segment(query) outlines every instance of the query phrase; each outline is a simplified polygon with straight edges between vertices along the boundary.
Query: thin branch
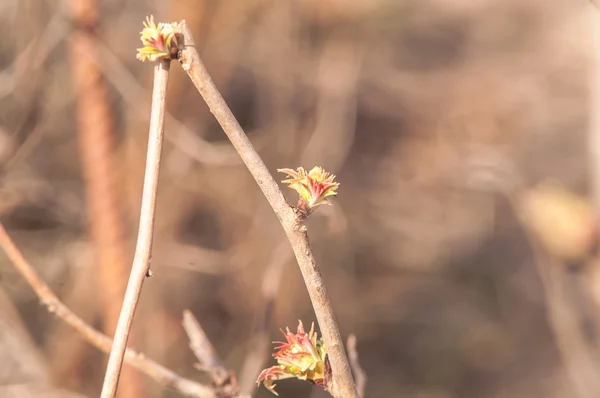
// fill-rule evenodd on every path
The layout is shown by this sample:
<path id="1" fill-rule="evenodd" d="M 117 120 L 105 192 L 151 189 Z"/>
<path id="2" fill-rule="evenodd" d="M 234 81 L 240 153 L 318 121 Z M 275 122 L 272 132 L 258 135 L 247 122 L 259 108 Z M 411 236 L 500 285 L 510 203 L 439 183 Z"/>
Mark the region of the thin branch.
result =
<path id="1" fill-rule="evenodd" d="M 504 193 L 520 223 L 529 245 L 537 271 L 541 281 L 546 303 L 546 315 L 551 330 L 554 335 L 557 348 L 573 387 L 573 395 L 582 398 L 589 398 L 594 397 L 600 386 L 595 375 L 597 369 L 594 359 L 577 315 L 576 307 L 568 290 L 568 285 L 566 277 L 566 265 L 554 257 L 543 248 L 537 236 L 533 233 L 524 217 L 519 204 L 519 195 L 523 195 L 523 191 L 517 190 Z"/>
<path id="2" fill-rule="evenodd" d="M 146 100 L 146 91 L 112 51 L 99 39 L 89 36 L 94 40 L 95 46 L 90 55 L 104 74 L 107 79 L 119 93 L 127 104 L 141 116 L 146 117 L 149 104 Z M 170 126 L 171 133 L 164 138 L 176 145 L 178 149 L 199 163 L 211 165 L 237 165 L 241 164 L 239 157 L 231 148 L 224 145 L 209 142 L 200 137 L 170 113 L 166 111 L 165 120 Z"/>
<path id="3" fill-rule="evenodd" d="M 149 274 L 157 190 L 164 130 L 166 95 L 170 64 L 170 60 L 162 61 L 156 63 L 154 70 L 154 80 L 146 164 L 142 197 L 138 235 L 132 268 L 116 330 L 112 349 L 110 354 L 101 394 L 101 398 L 113 398 L 116 393 L 125 350 L 130 332 L 134 314 L 138 303 L 144 279 Z"/>
<path id="4" fill-rule="evenodd" d="M 595 209 L 600 211 L 600 50 L 598 46 L 600 43 L 600 15 L 595 13 L 590 16 L 591 33 L 592 37 L 590 51 L 592 58 L 591 73 L 589 74 L 590 100 L 588 143 L 589 171 L 591 188 Z M 593 6 L 598 10 L 598 5 L 594 0 L 590 0 Z"/>
<path id="5" fill-rule="evenodd" d="M 311 248 L 305 226 L 296 218 L 296 214 L 286 201 L 278 185 L 232 113 L 213 82 L 200 58 L 191 32 L 183 20 L 178 26 L 184 41 L 184 48 L 180 54 L 180 63 L 200 93 L 259 186 L 275 213 L 286 233 L 298 262 L 306 286 L 324 339 L 332 369 L 334 383 L 333 396 L 342 398 L 358 398 L 344 346 L 325 286 Z"/>
<path id="6" fill-rule="evenodd" d="M 74 29 L 69 35 L 67 42 L 73 85 L 77 94 L 76 109 L 77 132 L 82 173 L 84 180 L 86 208 L 89 223 L 88 230 L 93 244 L 95 265 L 97 269 L 95 280 L 97 284 L 104 332 L 111 335 L 116 327 L 130 270 L 129 255 L 125 240 L 126 234 L 121 205 L 123 202 L 118 181 L 118 170 L 113 159 L 115 150 L 115 117 L 110 98 L 108 86 L 94 60 L 95 37 L 98 31 L 99 21 L 97 9 L 99 4 L 94 0 L 71 0 L 73 23 L 77 26 L 85 26 L 87 29 Z M 121 374 L 120 397 L 139 398 L 146 396 L 137 373 L 126 367 Z"/>
<path id="7" fill-rule="evenodd" d="M 268 356 L 268 352 L 270 348 L 269 329 L 273 315 L 276 297 L 285 269 L 292 258 L 292 252 L 287 241 L 282 239 L 272 253 L 270 262 L 263 276 L 263 282 L 261 290 L 263 297 L 263 309 L 261 313 L 255 321 L 252 330 L 252 336 L 248 345 L 250 350 L 246 355 L 240 373 L 239 381 L 240 389 L 243 393 L 251 394 L 257 386 L 256 380 L 257 376 L 264 367 Z"/>
<path id="8" fill-rule="evenodd" d="M 596 374 L 597 367 L 594 360 L 592 351 L 580 324 L 577 314 L 576 307 L 568 291 L 567 281 L 565 277 L 565 265 L 560 263 L 543 250 L 532 234 L 525 230 L 532 252 L 534 261 L 543 286 L 547 307 L 547 317 L 552 331 L 555 337 L 556 344 L 573 387 L 573 395 L 583 398 L 590 398 L 595 396 L 600 386 Z"/>
<path id="9" fill-rule="evenodd" d="M 360 397 L 364 397 L 367 379 L 366 372 L 362 368 L 359 361 L 357 349 L 356 350 L 357 339 L 355 335 L 351 334 L 347 340 L 347 348 L 350 364 L 356 381 L 356 385 L 358 393 Z"/>
<path id="10" fill-rule="evenodd" d="M 0 245 L 17 270 L 26 280 L 39 298 L 41 302 L 48 310 L 74 329 L 89 343 L 105 353 L 110 353 L 112 342 L 110 338 L 91 327 L 64 305 L 52 291 L 48 285 L 40 278 L 33 266 L 29 264 L 6 231 L 4 227 L 0 222 Z M 200 398 L 215 398 L 215 394 L 212 388 L 184 378 L 156 363 L 130 348 L 125 351 L 125 359 L 126 363 L 144 373 L 160 384 L 178 391 L 187 397 Z"/>
<path id="11" fill-rule="evenodd" d="M 572 395 L 581 398 L 590 398 L 595 396 L 600 387 L 597 381 L 597 366 L 580 321 L 577 307 L 569 290 L 568 272 L 565 264 L 546 249 L 533 229 L 527 215 L 527 209 L 522 206 L 522 197 L 527 194 L 527 185 L 523 176 L 516 168 L 513 162 L 493 151 L 485 151 L 467 161 L 468 169 L 466 174 L 472 188 L 496 191 L 506 200 L 518 221 L 527 241 L 542 287 L 545 303 L 546 318 L 567 375 L 572 385 Z"/>
<path id="12" fill-rule="evenodd" d="M 53 15 L 53 17 L 40 35 L 25 47 L 23 51 L 15 57 L 14 61 L 10 67 L 4 70 L 0 71 L 0 101 L 16 90 L 19 83 L 24 79 L 31 79 L 37 70 L 43 66 L 43 65 L 53 52 L 62 42 L 69 30 L 63 16 L 58 12 Z"/>
<path id="13" fill-rule="evenodd" d="M 188 309 L 183 312 L 183 319 L 182 324 L 187 335 L 190 341 L 190 348 L 198 360 L 202 368 L 209 372 L 214 381 L 220 382 L 228 377 L 229 373 L 223 364 L 217 353 L 200 324 L 194 316 Z"/>
<path id="14" fill-rule="evenodd" d="M 233 373 L 227 370 L 200 324 L 189 310 L 185 310 L 183 314 L 183 327 L 190 341 L 190 348 L 199 361 L 198 368 L 209 373 L 215 387 L 221 396 L 234 397 L 238 396 L 238 385 Z"/>

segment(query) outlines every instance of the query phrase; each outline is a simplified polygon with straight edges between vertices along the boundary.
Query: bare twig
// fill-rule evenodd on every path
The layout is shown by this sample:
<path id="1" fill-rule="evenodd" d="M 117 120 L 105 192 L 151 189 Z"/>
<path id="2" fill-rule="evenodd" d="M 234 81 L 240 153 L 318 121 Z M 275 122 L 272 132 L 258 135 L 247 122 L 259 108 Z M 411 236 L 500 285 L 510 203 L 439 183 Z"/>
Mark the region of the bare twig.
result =
<path id="1" fill-rule="evenodd" d="M 2 224 L 0 224 L 0 245 L 17 270 L 26 280 L 33 289 L 42 303 L 51 312 L 74 329 L 88 342 L 105 353 L 109 353 L 112 345 L 111 339 L 93 328 L 83 321 L 60 301 L 45 282 L 39 276 L 33 267 L 29 264 L 8 234 Z M 202 398 L 215 398 L 214 390 L 209 387 L 184 378 L 145 357 L 145 356 L 131 349 L 127 349 L 125 353 L 125 362 L 134 367 L 147 375 L 160 384 L 178 391 L 187 397 Z"/>
<path id="2" fill-rule="evenodd" d="M 256 319 L 252 332 L 252 336 L 248 345 L 250 349 L 245 358 L 240 375 L 239 380 L 240 390 L 244 393 L 252 394 L 257 385 L 256 380 L 257 376 L 264 367 L 270 346 L 269 333 L 269 328 L 273 314 L 276 295 L 285 269 L 292 258 L 292 252 L 286 239 L 282 240 L 277 246 L 273 252 L 270 262 L 264 274 L 262 287 L 261 289 L 264 301 L 262 313 Z"/>
<path id="3" fill-rule="evenodd" d="M 470 177 L 467 173 L 470 186 L 479 189 L 483 188 L 497 191 L 510 205 L 513 212 L 517 218 L 531 250 L 532 258 L 541 282 L 546 306 L 546 317 L 566 372 L 572 385 L 573 395 L 582 398 L 590 398 L 595 396 L 600 387 L 595 376 L 597 367 L 578 316 L 577 308 L 569 291 L 566 267 L 560 260 L 549 253 L 542 245 L 538 237 L 532 229 L 520 200 L 527 193 L 525 179 L 508 159 L 493 152 L 485 152 L 483 157 L 474 157 L 469 161 Z"/>
<path id="4" fill-rule="evenodd" d="M 216 351 L 198 321 L 188 309 L 183 312 L 183 319 L 182 324 L 187 335 L 190 341 L 190 348 L 198 360 L 201 367 L 210 373 L 211 377 L 216 381 L 221 381 L 227 378 L 229 373 L 223 364 Z"/>
<path id="5" fill-rule="evenodd" d="M 323 337 L 331 364 L 334 382 L 333 393 L 335 397 L 354 398 L 358 397 L 340 334 L 325 286 L 311 248 L 305 226 L 297 219 L 295 213 L 286 201 L 278 185 L 225 102 L 208 73 L 197 51 L 191 32 L 183 20 L 178 26 L 184 40 L 184 48 L 180 54 L 180 62 L 237 151 L 262 191 L 282 225 L 291 244 L 305 282 Z"/>
<path id="6" fill-rule="evenodd" d="M 151 254 L 157 191 L 160 165 L 160 159 L 163 142 L 166 94 L 170 64 L 170 60 L 161 60 L 156 63 L 154 70 L 154 81 L 147 153 L 138 236 L 132 268 L 116 330 L 112 349 L 110 354 L 102 390 L 101 398 L 111 398 L 115 396 L 117 388 L 124 355 L 134 315 L 138 302 L 144 280 L 150 269 L 150 258 Z"/>
<path id="7" fill-rule="evenodd" d="M 567 373 L 573 386 L 574 395 L 581 398 L 590 398 L 595 396 L 600 386 L 594 374 L 597 367 L 583 331 L 580 322 L 573 299 L 568 290 L 568 281 L 566 277 L 566 265 L 543 248 L 539 240 L 530 228 L 519 204 L 519 196 L 525 193 L 519 188 L 508 190 L 503 193 L 520 221 L 532 252 L 534 262 L 541 281 L 545 298 L 548 323 L 554 335 L 556 344 Z"/>
<path id="8" fill-rule="evenodd" d="M 100 298 L 104 332 L 110 335 L 115 331 L 130 269 L 129 259 L 125 239 L 125 224 L 121 206 L 122 200 L 118 182 L 118 174 L 113 159 L 115 143 L 114 115 L 111 106 L 107 84 L 95 63 L 93 53 L 99 21 L 97 10 L 98 6 L 94 0 L 76 0 L 79 6 L 72 5 L 73 10 L 72 14 L 73 22 L 84 29 L 75 29 L 69 35 L 68 45 L 74 85 L 77 95 L 76 120 L 82 172 L 85 182 L 87 210 L 89 223 L 89 232 L 93 242 L 98 292 Z M 121 374 L 121 386 L 119 396 L 129 398 L 140 398 L 145 396 L 142 385 L 138 381 L 138 373 L 126 367 Z"/>
<path id="9" fill-rule="evenodd" d="M 183 314 L 183 327 L 190 341 L 190 348 L 199 361 L 199 369 L 208 372 L 216 389 L 220 392 L 222 396 L 233 397 L 238 396 L 238 389 L 237 382 L 232 372 L 228 371 L 222 362 L 213 346 L 199 323 L 189 310 L 185 310 Z"/>
<path id="10" fill-rule="evenodd" d="M 596 12 L 590 13 L 591 37 L 592 37 L 590 51 L 592 55 L 592 66 L 589 79 L 590 93 L 589 130 L 588 132 L 589 170 L 588 174 L 590 179 L 589 183 L 591 187 L 593 204 L 596 214 L 600 216 L 600 50 L 598 46 L 600 43 L 600 17 L 598 4 L 594 1 L 590 0 Z M 588 277 L 586 281 L 590 292 L 596 303 L 597 308 L 600 309 L 600 262 L 597 255 L 596 258 L 587 263 Z M 596 335 L 600 333 L 600 327 L 597 327 Z M 599 325 L 598 318 L 596 315 L 596 320 Z"/>
<path id="11" fill-rule="evenodd" d="M 365 372 L 362 368 L 359 361 L 357 349 L 356 350 L 357 339 L 355 335 L 351 333 L 347 340 L 347 348 L 350 364 L 356 381 L 356 385 L 358 393 L 360 397 L 364 397 L 365 387 L 366 389 L 367 376 Z"/>
<path id="12" fill-rule="evenodd" d="M 573 385 L 574 395 L 583 398 L 590 398 L 595 397 L 600 386 L 595 375 L 597 367 L 578 318 L 572 299 L 569 295 L 564 264 L 560 264 L 542 249 L 530 232 L 526 231 L 544 291 L 547 307 L 547 317 L 555 337 L 556 343 L 567 372 Z"/>
<path id="13" fill-rule="evenodd" d="M 120 206 L 122 202 L 118 184 L 118 178 L 113 161 L 115 142 L 114 116 L 109 97 L 108 87 L 91 55 L 94 45 L 93 37 L 98 35 L 99 17 L 97 0 L 72 0 L 67 2 L 70 7 L 70 15 L 75 28 L 69 32 L 69 39 L 66 44 L 69 54 L 69 63 L 73 72 L 72 79 L 76 95 L 76 117 L 79 148 L 85 187 L 87 209 L 89 225 L 88 229 L 93 243 L 98 289 L 104 332 L 110 335 L 116 327 L 129 272 L 129 261 L 125 240 L 125 226 Z M 118 397 L 127 398 L 141 398 L 146 396 L 137 372 L 130 368 L 124 368 L 121 373 L 121 390 Z"/>
<path id="14" fill-rule="evenodd" d="M 10 67 L 4 70 L 0 71 L 0 101 L 10 94 L 16 89 L 19 82 L 24 78 L 31 79 L 32 75 L 41 67 L 52 53 L 62 42 L 69 31 L 63 17 L 60 13 L 55 13 L 43 32 L 36 39 L 32 40 L 16 58 Z"/>
<path id="15" fill-rule="evenodd" d="M 588 149 L 589 153 L 590 182 L 594 203 L 596 210 L 600 210 L 600 50 L 597 45 L 600 44 L 600 15 L 594 13 L 590 15 L 590 20 L 592 37 L 590 51 L 592 55 L 592 71 L 589 82 L 590 88 L 590 97 L 591 106 L 589 116 Z M 589 1 L 596 7 L 598 6 L 594 0 Z"/>
<path id="16" fill-rule="evenodd" d="M 170 127 L 171 134 L 164 137 L 175 145 L 184 153 L 199 163 L 214 165 L 236 165 L 241 164 L 238 156 L 231 148 L 221 144 L 208 142 L 193 132 L 182 122 L 177 119 L 167 111 L 165 118 Z M 146 96 L 146 90 L 139 84 L 135 78 L 121 62 L 115 54 L 100 40 L 93 38 L 96 47 L 90 53 L 97 65 L 102 71 L 107 79 L 120 94 L 126 103 L 130 106 L 140 115 L 147 118 L 148 101 L 143 100 Z"/>

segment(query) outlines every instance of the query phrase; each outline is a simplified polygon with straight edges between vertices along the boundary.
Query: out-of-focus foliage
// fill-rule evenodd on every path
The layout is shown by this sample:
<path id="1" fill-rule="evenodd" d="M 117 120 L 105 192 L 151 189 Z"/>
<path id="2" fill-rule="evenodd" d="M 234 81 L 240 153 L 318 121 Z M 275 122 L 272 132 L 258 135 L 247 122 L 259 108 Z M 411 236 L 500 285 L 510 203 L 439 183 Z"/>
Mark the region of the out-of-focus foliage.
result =
<path id="1" fill-rule="evenodd" d="M 528 225 L 545 246 L 547 250 L 557 257 L 567 261 L 580 261 L 592 255 L 597 239 L 597 217 L 590 201 L 575 194 L 555 183 L 545 182 L 522 194 L 521 209 Z"/>

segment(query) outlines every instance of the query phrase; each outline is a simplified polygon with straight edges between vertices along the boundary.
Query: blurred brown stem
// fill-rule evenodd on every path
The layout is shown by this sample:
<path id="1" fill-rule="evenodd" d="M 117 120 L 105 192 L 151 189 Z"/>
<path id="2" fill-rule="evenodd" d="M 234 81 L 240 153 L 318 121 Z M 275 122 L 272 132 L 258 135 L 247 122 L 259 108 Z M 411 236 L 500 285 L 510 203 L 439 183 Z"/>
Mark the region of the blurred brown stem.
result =
<path id="1" fill-rule="evenodd" d="M 568 285 L 566 275 L 566 265 L 554 257 L 543 248 L 538 239 L 528 226 L 519 206 L 519 196 L 525 193 L 518 189 L 514 192 L 510 191 L 505 192 L 506 197 L 520 221 L 532 252 L 534 262 L 540 278 L 545 296 L 547 317 L 550 328 L 554 335 L 558 350 L 573 388 L 574 396 L 581 398 L 591 398 L 597 396 L 600 386 L 596 374 L 596 366 L 590 347 L 582 330 L 577 312 L 571 296 L 568 291 Z"/>
<path id="2" fill-rule="evenodd" d="M 105 353 L 110 353 L 112 342 L 110 338 L 94 329 L 82 320 L 61 302 L 46 283 L 41 279 L 33 267 L 29 264 L 6 231 L 4 227 L 0 222 L 0 245 L 17 270 L 26 280 L 33 289 L 42 303 L 51 312 L 74 329 L 88 342 Z M 124 358 L 127 363 L 147 375 L 160 384 L 178 391 L 187 397 L 202 398 L 215 398 L 214 390 L 209 387 L 184 378 L 145 357 L 145 356 L 131 349 L 126 349 Z"/>
<path id="3" fill-rule="evenodd" d="M 264 367 L 270 346 L 269 333 L 269 329 L 274 310 L 276 297 L 285 269 L 292 258 L 292 252 L 286 239 L 282 239 L 278 244 L 272 253 L 270 262 L 265 271 L 261 290 L 263 298 L 263 308 L 261 313 L 255 321 L 252 330 L 252 336 L 248 344 L 249 350 L 244 360 L 240 374 L 239 381 L 240 389 L 242 393 L 251 394 L 257 386 L 256 377 Z"/>
<path id="4" fill-rule="evenodd" d="M 270 204 L 284 229 L 296 257 L 318 321 L 328 353 L 333 375 L 334 385 L 332 391 L 335 398 L 358 398 L 344 346 L 323 279 L 315 260 L 309 241 L 306 228 L 286 201 L 278 185 L 232 113 L 207 71 L 195 46 L 194 38 L 183 20 L 179 25 L 179 30 L 183 37 L 184 47 L 180 54 L 180 62 L 235 148 Z"/>
<path id="5" fill-rule="evenodd" d="M 234 397 L 238 396 L 238 385 L 233 373 L 226 369 L 209 339 L 200 324 L 194 316 L 189 310 L 185 310 L 183 314 L 183 320 L 182 324 L 190 342 L 190 347 L 199 362 L 198 369 L 208 372 L 220 396 Z"/>
<path id="6" fill-rule="evenodd" d="M 110 353 L 101 395 L 102 398 L 111 398 L 115 396 L 117 388 L 124 355 L 133 320 L 134 315 L 140 296 L 143 283 L 150 270 L 150 259 L 152 243 L 160 162 L 164 131 L 166 95 L 170 64 L 170 60 L 161 60 L 156 63 L 154 70 L 154 80 L 146 164 L 142 196 L 139 227 L 137 241 L 132 268 L 114 338 L 114 344 Z"/>
<path id="7" fill-rule="evenodd" d="M 365 388 L 366 388 L 367 377 L 365 372 L 361 366 L 359 361 L 358 354 L 356 346 L 357 342 L 357 337 L 352 333 L 347 340 L 347 349 L 351 367 L 356 381 L 356 385 L 358 393 L 360 397 L 364 397 Z"/>
<path id="8" fill-rule="evenodd" d="M 115 331 L 129 274 L 129 264 L 128 255 L 125 245 L 125 231 L 121 206 L 122 200 L 119 190 L 118 177 L 113 160 L 115 143 L 114 116 L 111 107 L 107 85 L 91 54 L 94 50 L 98 23 L 97 6 L 95 0 L 77 0 L 77 4 L 72 4 L 72 20 L 78 28 L 73 30 L 67 43 L 70 53 L 74 84 L 77 94 L 77 127 L 83 176 L 85 181 L 86 197 L 90 234 L 93 242 L 98 290 L 101 305 L 104 333 L 111 334 Z M 135 373 L 129 369 L 123 369 L 120 397 L 141 398 L 145 395 Z"/>

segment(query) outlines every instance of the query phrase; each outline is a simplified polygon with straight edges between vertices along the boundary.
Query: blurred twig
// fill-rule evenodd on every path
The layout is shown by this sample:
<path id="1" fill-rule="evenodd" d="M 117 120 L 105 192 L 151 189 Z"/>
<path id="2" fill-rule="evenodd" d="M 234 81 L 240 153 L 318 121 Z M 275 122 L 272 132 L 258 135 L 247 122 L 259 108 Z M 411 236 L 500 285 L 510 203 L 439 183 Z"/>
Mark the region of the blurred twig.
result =
<path id="1" fill-rule="evenodd" d="M 240 390 L 244 393 L 251 394 L 257 385 L 256 380 L 257 376 L 264 367 L 269 349 L 269 328 L 273 314 L 276 295 L 286 266 L 292 258 L 292 252 L 286 239 L 282 240 L 274 250 L 269 263 L 263 277 L 263 282 L 261 290 L 264 300 L 262 313 L 256 318 L 252 332 L 252 336 L 248 345 L 250 349 L 245 358 L 240 375 Z"/>
<path id="2" fill-rule="evenodd" d="M 147 153 L 138 235 L 132 268 L 115 334 L 115 340 L 110 354 L 101 396 L 103 398 L 111 398 L 115 396 L 127 342 L 144 280 L 150 271 L 150 263 L 159 172 L 164 130 L 166 95 L 170 64 L 170 60 L 157 62 L 154 69 L 154 81 Z"/>
<path id="3" fill-rule="evenodd" d="M 114 54 L 101 40 L 91 37 L 94 41 L 95 47 L 90 52 L 96 65 L 101 69 L 106 77 L 127 103 L 139 114 L 146 117 L 149 106 L 146 93 L 134 77 Z M 174 117 L 166 110 L 165 119 L 174 134 L 164 137 L 175 144 L 179 150 L 200 163 L 214 165 L 235 165 L 241 163 L 236 153 L 226 146 L 211 143 L 204 140 L 192 131 L 183 123 Z"/>
<path id="4" fill-rule="evenodd" d="M 522 205 L 522 199 L 526 194 L 525 182 L 511 161 L 493 152 L 487 152 L 484 157 L 473 157 L 468 163 L 472 169 L 467 177 L 471 188 L 483 188 L 500 193 L 510 205 L 513 213 L 517 216 L 532 253 L 534 263 L 541 281 L 546 305 L 546 315 L 549 327 L 554 336 L 560 356 L 577 397 L 582 398 L 594 398 L 600 390 L 600 385 L 595 375 L 597 367 L 582 329 L 572 297 L 569 293 L 566 272 L 566 265 L 543 248 L 539 239 L 529 225 L 527 215 Z"/>
<path id="5" fill-rule="evenodd" d="M 23 76 L 30 76 L 32 72 L 40 68 L 63 40 L 69 31 L 62 15 L 57 12 L 53 16 L 41 35 L 26 46 L 24 50 L 17 56 L 10 67 L 0 72 L 0 100 L 12 93 Z"/>
<path id="6" fill-rule="evenodd" d="M 334 384 L 332 393 L 335 397 L 358 398 L 345 350 L 326 289 L 311 248 L 306 229 L 286 201 L 278 185 L 222 97 L 201 60 L 191 32 L 183 20 L 178 26 L 184 40 L 184 47 L 180 55 L 180 62 L 237 151 L 264 194 L 277 216 L 292 246 L 309 293 L 328 353 L 332 369 Z"/>
<path id="7" fill-rule="evenodd" d="M 72 4 L 72 19 L 78 28 L 71 31 L 67 42 L 70 54 L 70 61 L 73 71 L 73 81 L 77 96 L 77 128 L 83 175 L 85 180 L 86 198 L 90 232 L 94 246 L 95 262 L 97 273 L 98 292 L 100 297 L 104 331 L 108 334 L 113 333 L 116 327 L 127 282 L 129 271 L 127 250 L 125 246 L 125 228 L 121 206 L 122 200 L 119 189 L 118 176 L 113 160 L 115 144 L 114 117 L 109 98 L 108 88 L 92 56 L 95 45 L 93 39 L 98 31 L 98 18 L 97 5 L 94 0 L 77 0 L 77 5 Z M 135 373 L 128 369 L 123 371 L 120 396 L 129 398 L 140 397 L 145 395 Z"/>
<path id="8" fill-rule="evenodd" d="M 565 275 L 565 265 L 554 259 L 542 249 L 532 234 L 526 231 L 534 257 L 534 261 L 537 267 L 546 299 L 548 318 L 551 329 L 555 335 L 556 343 L 571 381 L 578 397 L 583 398 L 595 398 L 600 387 L 595 369 L 597 368 L 592 356 L 590 347 L 587 343 L 572 302 L 569 298 Z"/>
<path id="9" fill-rule="evenodd" d="M 589 0 L 595 9 L 590 15 L 591 35 L 592 36 L 590 52 L 591 52 L 591 68 L 589 76 L 590 82 L 590 95 L 589 128 L 587 136 L 588 141 L 589 175 L 592 194 L 592 204 L 596 217 L 596 228 L 598 228 L 598 224 L 600 212 L 600 46 L 600 17 L 598 3 L 594 0 Z M 587 272 L 587 276 L 586 280 L 588 288 L 595 302 L 597 311 L 600 307 L 600 253 L 596 249 L 596 257 L 589 260 L 586 268 Z M 594 319 L 596 320 L 596 339 L 600 338 L 600 318 L 597 314 Z M 598 231 L 596 231 L 595 242 L 598 246 Z"/>
<path id="10" fill-rule="evenodd" d="M 196 357 L 199 360 L 198 369 L 208 372 L 219 395 L 226 397 L 234 397 L 238 396 L 238 386 L 234 374 L 226 369 L 203 329 L 197 320 L 189 310 L 185 310 L 183 314 L 183 320 L 182 324 L 190 342 L 190 347 Z"/>
<path id="11" fill-rule="evenodd" d="M 364 397 L 365 388 L 366 388 L 367 377 L 365 372 L 362 368 L 359 361 L 357 349 L 356 350 L 357 339 L 355 335 L 351 334 L 347 340 L 347 348 L 350 364 L 356 381 L 356 385 L 358 393 L 360 397 Z"/>
<path id="12" fill-rule="evenodd" d="M 349 40 L 340 32 L 334 32 L 328 37 L 323 46 L 314 78 L 319 93 L 315 111 L 315 127 L 307 144 L 301 164 L 313 164 L 315 159 L 327 159 L 326 168 L 334 172 L 341 167 L 348 155 L 354 142 L 355 127 L 357 107 L 357 93 L 364 52 L 363 43 Z"/>
<path id="13" fill-rule="evenodd" d="M 589 122 L 588 143 L 590 175 L 590 183 L 593 195 L 593 198 L 596 210 L 600 210 L 600 49 L 598 46 L 600 43 L 600 15 L 594 12 L 591 16 L 592 47 L 590 48 L 592 59 L 590 78 L 590 105 Z M 596 7 L 598 6 L 594 0 L 589 1 Z"/>
<path id="14" fill-rule="evenodd" d="M 5 230 L 4 226 L 0 223 L 0 245 L 19 273 L 24 277 L 40 299 L 41 303 L 52 313 L 61 319 L 77 331 L 85 340 L 105 353 L 111 352 L 112 340 L 104 334 L 100 333 L 83 321 L 60 301 L 45 282 L 41 280 L 34 268 L 28 263 Z M 185 379 L 171 371 L 152 361 L 141 354 L 131 349 L 126 349 L 124 358 L 127 363 L 146 374 L 160 384 L 178 391 L 187 397 L 202 398 L 215 398 L 214 390 L 210 387 Z"/>

